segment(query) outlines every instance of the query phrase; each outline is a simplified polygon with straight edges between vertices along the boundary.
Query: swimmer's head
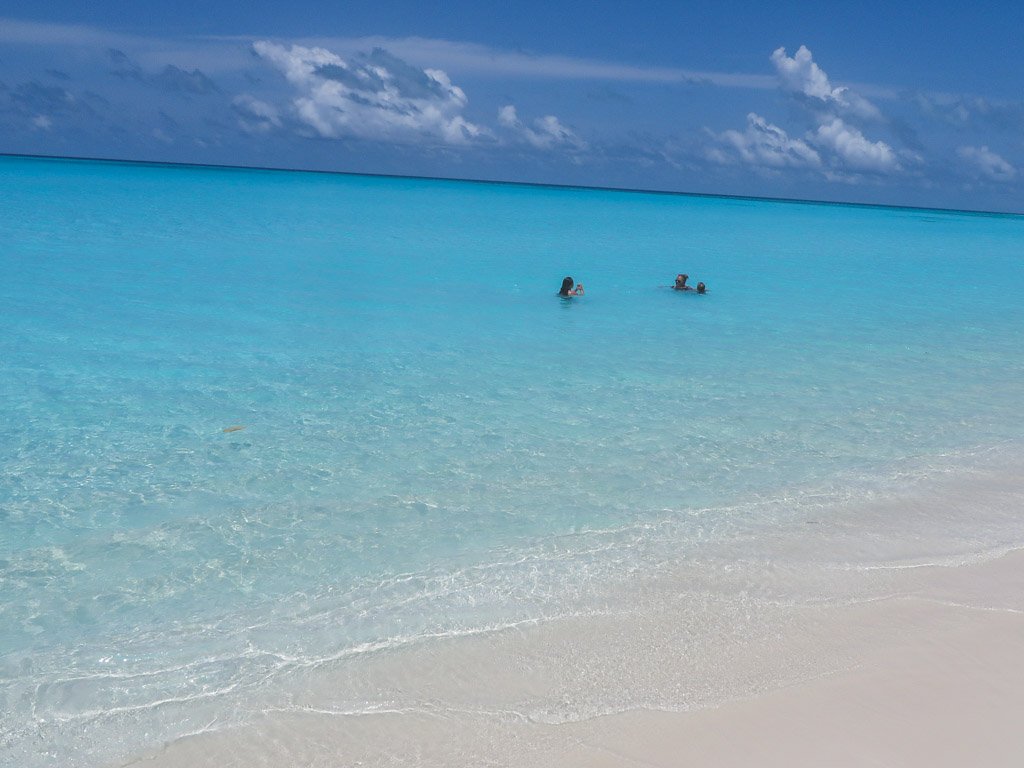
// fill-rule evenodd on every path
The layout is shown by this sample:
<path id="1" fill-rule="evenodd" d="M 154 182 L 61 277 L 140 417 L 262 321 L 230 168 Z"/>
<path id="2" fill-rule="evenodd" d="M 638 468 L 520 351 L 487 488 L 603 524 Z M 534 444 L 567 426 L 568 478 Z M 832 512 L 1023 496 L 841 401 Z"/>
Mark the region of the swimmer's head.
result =
<path id="1" fill-rule="evenodd" d="M 560 291 L 559 290 L 560 295 L 567 295 L 573 289 L 574 285 L 574 279 L 570 276 L 566 276 L 563 280 L 562 285 Z"/>
<path id="2" fill-rule="evenodd" d="M 696 287 L 697 292 L 702 294 L 706 292 L 706 287 L 704 283 L 699 281 Z"/>
<path id="3" fill-rule="evenodd" d="M 688 275 L 680 273 L 675 277 L 675 283 L 676 287 L 684 287 L 688 278 Z"/>

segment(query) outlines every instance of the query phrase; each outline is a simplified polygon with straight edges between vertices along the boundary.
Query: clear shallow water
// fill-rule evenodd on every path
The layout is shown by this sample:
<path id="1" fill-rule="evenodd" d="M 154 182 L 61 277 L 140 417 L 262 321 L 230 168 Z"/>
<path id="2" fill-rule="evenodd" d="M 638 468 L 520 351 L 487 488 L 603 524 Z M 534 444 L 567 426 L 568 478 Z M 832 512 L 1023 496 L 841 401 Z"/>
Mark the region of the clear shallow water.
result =
<path id="1" fill-rule="evenodd" d="M 92 764 L 204 725 L 186 714 L 204 701 L 226 720 L 245 718 L 254 696 L 285 684 L 282 669 L 325 667 L 368 648 L 591 609 L 607 584 L 673 555 L 683 562 L 728 539 L 749 542 L 789 520 L 807 499 L 883 494 L 908 473 L 941 473 L 993 451 L 1016 454 L 1024 436 L 1024 218 L 1018 217 L 342 176 L 0 158 L 0 686 L 0 764 Z M 1021 542 L 997 523 L 960 543 L 964 552 Z M 945 530 L 899 551 L 908 559 L 957 548 Z M 678 270 L 709 283 L 708 296 L 680 295 L 666 288 Z M 585 283 L 588 296 L 565 303 L 553 295 L 565 273 Z M 829 551 L 831 560 L 854 559 L 864 553 Z"/>

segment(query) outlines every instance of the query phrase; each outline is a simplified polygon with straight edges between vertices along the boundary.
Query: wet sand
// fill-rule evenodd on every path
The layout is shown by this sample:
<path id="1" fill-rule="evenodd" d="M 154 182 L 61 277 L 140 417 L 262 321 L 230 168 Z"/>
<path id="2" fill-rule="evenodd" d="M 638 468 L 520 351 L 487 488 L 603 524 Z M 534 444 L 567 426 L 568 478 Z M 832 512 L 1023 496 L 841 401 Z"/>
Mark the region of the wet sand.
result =
<path id="1" fill-rule="evenodd" d="M 572 666 L 564 643 L 593 623 L 517 630 L 454 644 L 428 654 L 416 649 L 397 667 L 392 659 L 364 680 L 392 691 L 359 713 L 297 702 L 287 711 L 270 712 L 249 725 L 186 737 L 127 765 L 160 767 L 258 765 L 273 766 L 588 766 L 868 766 L 1018 766 L 1024 751 L 1024 576 L 1024 551 L 1014 551 L 992 560 L 962 566 L 930 566 L 893 571 L 890 596 L 828 608 L 777 633 L 761 646 L 728 653 L 729 677 L 703 679 L 702 686 L 737 690 L 757 677 L 758 661 L 794 667 L 797 681 L 777 686 L 758 680 L 763 691 L 687 711 L 636 710 L 556 724 L 518 711 L 513 702 L 537 693 L 557 696 L 559 685 L 572 685 L 572 675 L 559 682 L 551 665 Z M 662 658 L 661 669 L 632 670 L 634 680 L 677 675 Z M 398 701 L 397 691 L 419 702 L 415 707 L 388 709 L 387 700 Z M 545 658 L 542 648 L 562 649 Z M 367 701 L 381 692 L 367 688 Z"/>

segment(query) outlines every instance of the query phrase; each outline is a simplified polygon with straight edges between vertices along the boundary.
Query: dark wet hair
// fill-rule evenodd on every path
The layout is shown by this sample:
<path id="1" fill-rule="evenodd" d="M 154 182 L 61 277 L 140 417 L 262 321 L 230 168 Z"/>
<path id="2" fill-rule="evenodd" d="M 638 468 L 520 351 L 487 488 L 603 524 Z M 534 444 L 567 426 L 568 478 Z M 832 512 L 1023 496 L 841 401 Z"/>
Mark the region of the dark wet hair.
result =
<path id="1" fill-rule="evenodd" d="M 563 280 L 559 295 L 567 296 L 574 286 L 574 279 L 570 276 L 566 276 Z"/>
<path id="2" fill-rule="evenodd" d="M 699 281 L 696 287 L 698 293 L 705 293 L 706 289 L 706 287 L 704 283 Z"/>

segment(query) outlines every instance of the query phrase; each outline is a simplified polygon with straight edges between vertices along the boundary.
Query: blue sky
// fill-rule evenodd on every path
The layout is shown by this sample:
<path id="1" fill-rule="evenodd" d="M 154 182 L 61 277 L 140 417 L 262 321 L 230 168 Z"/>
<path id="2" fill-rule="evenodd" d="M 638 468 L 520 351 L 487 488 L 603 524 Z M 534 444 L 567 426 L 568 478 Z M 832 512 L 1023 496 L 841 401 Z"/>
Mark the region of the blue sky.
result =
<path id="1" fill-rule="evenodd" d="M 292 8 L 278 2 L 149 4 L 122 0 L 50 0 L 39 7 L 0 0 L 0 152 L 106 157 L 543 182 L 1024 212 L 1024 58 L 1020 43 L 1024 4 L 942 2 L 714 2 L 308 2 Z"/>

